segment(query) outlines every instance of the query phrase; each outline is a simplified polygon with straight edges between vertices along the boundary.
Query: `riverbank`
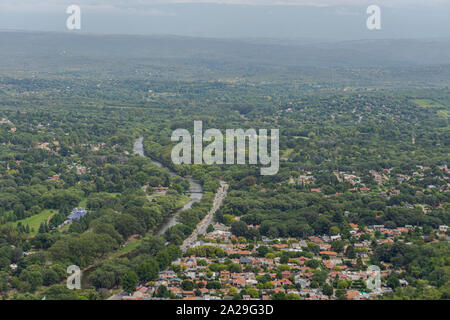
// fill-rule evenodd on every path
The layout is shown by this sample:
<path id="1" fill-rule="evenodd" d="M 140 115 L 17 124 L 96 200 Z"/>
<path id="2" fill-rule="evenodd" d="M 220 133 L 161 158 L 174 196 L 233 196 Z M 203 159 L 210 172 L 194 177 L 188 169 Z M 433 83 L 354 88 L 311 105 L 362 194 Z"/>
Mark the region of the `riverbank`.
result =
<path id="1" fill-rule="evenodd" d="M 183 253 L 184 252 L 197 241 L 198 235 L 206 232 L 206 229 L 210 223 L 211 225 L 214 214 L 220 207 L 226 196 L 228 186 L 224 181 L 220 181 L 220 187 L 217 191 L 211 208 L 208 213 L 197 226 L 193 232 L 183 243 L 180 247 Z M 167 221 L 164 221 L 156 234 L 161 235 L 163 234 L 171 227 L 178 224 L 177 219 L 178 215 L 183 211 L 191 208 L 194 203 L 202 201 L 203 193 L 202 185 L 190 178 L 188 178 L 190 189 L 190 201 L 172 215 L 167 218 Z M 140 156 L 145 156 L 143 145 L 143 137 L 139 137 L 135 141 L 133 149 L 134 153 Z M 121 300 L 126 294 L 123 292 L 117 292 L 112 296 L 107 299 L 109 300 Z M 151 161 L 156 165 L 167 169 L 171 175 L 175 176 L 177 174 L 161 164 L 161 163 L 150 158 Z"/>
<path id="2" fill-rule="evenodd" d="M 201 201 L 203 194 L 203 189 L 201 185 L 196 181 L 191 178 L 187 178 L 189 183 L 190 201 L 183 206 L 182 208 L 177 210 L 173 213 L 166 216 L 161 224 L 156 231 L 156 235 L 163 235 L 169 228 L 178 224 L 177 218 L 182 211 L 186 210 L 191 208 L 194 203 Z M 145 157 L 145 153 L 143 143 L 143 137 L 140 137 L 135 140 L 134 144 L 133 149 L 134 154 Z M 175 176 L 179 176 L 173 171 L 169 168 L 165 166 L 160 162 L 153 159 L 149 158 L 156 166 L 167 169 L 170 175 Z"/>

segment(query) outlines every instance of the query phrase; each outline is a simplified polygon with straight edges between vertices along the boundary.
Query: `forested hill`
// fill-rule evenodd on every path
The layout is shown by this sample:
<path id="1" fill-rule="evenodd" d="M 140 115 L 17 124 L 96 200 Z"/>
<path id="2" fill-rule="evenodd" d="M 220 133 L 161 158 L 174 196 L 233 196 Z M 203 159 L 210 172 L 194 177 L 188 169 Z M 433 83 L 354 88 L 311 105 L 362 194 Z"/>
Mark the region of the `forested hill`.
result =
<path id="1" fill-rule="evenodd" d="M 336 43 L 291 41 L 213 39 L 170 36 L 93 35 L 70 33 L 43 33 L 4 31 L 0 33 L 0 72 L 37 72 L 49 74 L 83 74 L 100 71 L 109 75 L 198 78 L 199 76 L 212 77 L 227 73 L 243 77 L 259 75 L 272 70 L 278 73 L 302 73 L 307 75 L 309 69 L 326 68 L 344 69 L 353 68 L 374 68 L 394 70 L 383 74 L 383 78 L 390 77 L 397 81 L 399 77 L 406 79 L 425 78 L 431 81 L 441 82 L 448 78 L 450 61 L 450 40 L 372 40 L 350 41 Z M 351 77 L 352 72 L 347 70 L 347 74 L 338 76 Z M 403 74 L 406 67 L 408 72 Z M 359 74 L 359 81 L 363 80 Z"/>

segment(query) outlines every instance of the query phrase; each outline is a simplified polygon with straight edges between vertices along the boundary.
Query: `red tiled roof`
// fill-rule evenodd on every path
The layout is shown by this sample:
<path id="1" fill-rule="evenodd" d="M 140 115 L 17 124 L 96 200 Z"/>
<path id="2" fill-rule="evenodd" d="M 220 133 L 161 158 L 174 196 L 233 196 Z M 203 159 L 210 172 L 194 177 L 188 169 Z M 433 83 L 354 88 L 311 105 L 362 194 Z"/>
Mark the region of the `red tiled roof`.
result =
<path id="1" fill-rule="evenodd" d="M 320 254 L 323 255 L 337 256 L 337 253 L 332 251 L 320 251 Z"/>

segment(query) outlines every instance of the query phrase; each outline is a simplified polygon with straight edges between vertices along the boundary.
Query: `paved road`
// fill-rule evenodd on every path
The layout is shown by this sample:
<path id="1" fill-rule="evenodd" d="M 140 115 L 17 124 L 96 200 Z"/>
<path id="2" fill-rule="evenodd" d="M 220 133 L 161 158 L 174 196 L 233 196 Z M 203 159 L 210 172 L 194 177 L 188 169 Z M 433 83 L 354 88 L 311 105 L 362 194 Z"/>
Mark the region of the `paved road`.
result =
<path id="1" fill-rule="evenodd" d="M 128 296 L 128 294 L 124 292 L 121 292 L 108 298 L 107 300 L 122 300 L 123 295 L 124 296 Z"/>
<path id="2" fill-rule="evenodd" d="M 208 226 L 213 223 L 213 218 L 214 214 L 220 207 L 227 194 L 228 186 L 224 181 L 220 181 L 220 186 L 216 193 L 212 208 L 209 212 L 204 218 L 197 226 L 193 232 L 183 243 L 180 247 L 183 253 L 187 251 L 187 249 L 193 246 L 197 242 L 198 234 L 205 234 Z"/>

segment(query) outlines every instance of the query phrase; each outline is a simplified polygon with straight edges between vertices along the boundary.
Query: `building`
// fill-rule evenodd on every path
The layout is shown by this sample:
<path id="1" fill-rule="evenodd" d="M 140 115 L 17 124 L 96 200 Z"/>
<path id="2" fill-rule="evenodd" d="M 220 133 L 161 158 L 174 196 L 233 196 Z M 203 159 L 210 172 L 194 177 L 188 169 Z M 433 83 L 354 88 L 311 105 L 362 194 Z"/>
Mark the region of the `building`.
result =
<path id="1" fill-rule="evenodd" d="M 69 221 L 78 220 L 85 216 L 87 213 L 87 212 L 84 208 L 78 207 L 80 208 L 74 208 L 69 216 L 67 217 Z"/>

